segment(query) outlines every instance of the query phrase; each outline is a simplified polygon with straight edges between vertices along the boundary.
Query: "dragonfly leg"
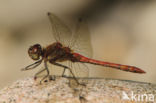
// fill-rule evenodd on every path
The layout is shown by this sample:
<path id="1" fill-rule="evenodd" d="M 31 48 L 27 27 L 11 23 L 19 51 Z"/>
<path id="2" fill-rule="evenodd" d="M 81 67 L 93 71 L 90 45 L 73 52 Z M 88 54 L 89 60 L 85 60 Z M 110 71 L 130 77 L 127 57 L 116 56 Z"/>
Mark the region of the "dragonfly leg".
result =
<path id="1" fill-rule="evenodd" d="M 49 78 L 49 70 L 47 65 L 47 61 L 44 62 L 45 68 L 46 72 L 47 70 L 47 75 L 42 78 L 40 82 L 40 85 L 44 79 L 45 80 L 48 76 Z"/>
<path id="2" fill-rule="evenodd" d="M 22 71 L 29 70 L 36 68 L 37 66 L 41 64 L 42 60 L 42 59 L 34 63 L 29 65 L 24 68 L 21 69 Z"/>
<path id="3" fill-rule="evenodd" d="M 45 69 L 45 68 L 41 70 L 35 74 L 34 79 L 36 80 L 37 79 L 37 75 L 38 75 L 47 69 Z"/>
<path id="4" fill-rule="evenodd" d="M 56 66 L 59 66 L 64 68 L 64 72 L 65 72 L 66 69 L 68 69 L 77 83 L 77 84 L 80 84 L 79 82 L 72 71 L 71 68 L 68 67 L 64 65 L 55 62 L 53 63 L 52 64 L 56 65 Z M 64 74 L 64 73 L 63 74 Z"/>
<path id="5" fill-rule="evenodd" d="M 66 69 L 65 67 L 63 70 L 62 77 L 66 77 L 64 74 Z"/>

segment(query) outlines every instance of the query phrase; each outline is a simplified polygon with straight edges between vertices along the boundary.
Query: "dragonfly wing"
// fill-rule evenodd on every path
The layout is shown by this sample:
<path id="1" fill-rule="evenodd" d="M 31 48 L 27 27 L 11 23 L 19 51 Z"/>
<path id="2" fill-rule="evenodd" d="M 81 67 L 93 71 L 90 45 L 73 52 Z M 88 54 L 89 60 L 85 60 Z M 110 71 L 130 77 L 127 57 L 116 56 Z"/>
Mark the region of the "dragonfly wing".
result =
<path id="1" fill-rule="evenodd" d="M 80 20 L 82 21 L 78 21 L 75 32 L 73 36 L 73 37 L 72 41 L 73 39 L 71 46 L 70 44 L 71 48 L 75 51 L 73 52 L 77 52 L 83 55 L 88 57 L 92 57 L 92 50 L 91 39 L 89 30 L 88 25 L 86 20 Z"/>
<path id="2" fill-rule="evenodd" d="M 58 17 L 52 13 L 48 13 L 48 16 L 51 23 L 52 28 L 52 32 L 53 36 L 56 41 L 61 43 L 65 45 L 66 46 L 70 45 L 69 44 L 69 40 L 72 36 L 72 33 L 68 26 Z"/>
<path id="3" fill-rule="evenodd" d="M 51 13 L 48 13 L 49 18 L 52 26 L 52 29 L 53 35 L 56 41 L 60 42 L 64 45 L 69 47 L 76 52 L 77 52 L 87 57 L 91 57 L 92 55 L 92 49 L 91 45 L 90 34 L 87 23 L 85 20 L 78 21 L 76 27 L 75 31 L 73 34 L 71 31 L 65 23 L 55 15 Z M 69 62 L 68 65 L 72 70 L 73 74 L 77 77 L 88 77 L 89 75 L 89 70 L 88 68 L 85 64 L 81 63 L 75 63 Z M 70 72 L 69 71 L 70 76 L 72 76 Z M 61 64 L 63 64 L 62 62 Z"/>
<path id="4" fill-rule="evenodd" d="M 90 57 L 92 56 L 92 50 L 90 38 L 90 34 L 86 20 L 82 20 L 77 22 L 76 29 L 74 33 L 72 33 L 72 32 L 68 26 L 58 17 L 55 15 L 51 13 L 48 13 L 48 16 L 51 23 L 52 28 L 52 32 L 54 37 L 57 42 L 61 42 L 64 45 L 69 47 L 75 51 L 76 52 L 80 53 L 85 56 Z"/>
<path id="5" fill-rule="evenodd" d="M 83 63 L 75 63 L 69 62 L 71 63 L 70 66 L 71 69 L 73 73 L 76 78 L 85 78 L 89 77 L 89 69 L 87 65 Z M 81 81 L 79 80 L 78 79 L 79 83 L 84 84 L 85 84 L 89 81 L 86 79 L 82 79 Z M 71 78 L 72 76 L 72 74 L 70 73 Z"/>

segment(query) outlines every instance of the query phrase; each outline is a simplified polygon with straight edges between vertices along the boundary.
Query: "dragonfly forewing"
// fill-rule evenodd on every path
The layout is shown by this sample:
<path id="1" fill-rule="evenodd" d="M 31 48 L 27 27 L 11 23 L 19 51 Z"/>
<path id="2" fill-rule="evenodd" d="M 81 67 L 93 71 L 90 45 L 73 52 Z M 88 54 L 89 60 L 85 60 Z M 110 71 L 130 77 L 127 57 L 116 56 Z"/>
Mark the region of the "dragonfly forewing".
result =
<path id="1" fill-rule="evenodd" d="M 86 20 L 83 20 L 81 17 L 81 20 L 77 20 L 77 25 L 75 26 L 75 30 L 73 33 L 70 29 L 60 18 L 55 15 L 51 13 L 48 13 L 49 18 L 52 26 L 52 33 L 56 41 L 61 43 L 65 46 L 69 47 L 74 51 L 72 52 L 77 52 L 82 54 L 83 55 L 88 57 L 92 57 L 92 50 L 90 38 L 90 34 Z M 71 72 L 68 72 L 67 75 L 73 76 L 74 73 L 75 78 L 76 77 L 88 77 L 89 75 L 89 71 L 88 67 L 84 64 L 80 63 L 72 63 L 70 60 L 69 63 L 66 63 L 68 67 L 72 70 L 73 74 L 71 74 Z"/>
<path id="2" fill-rule="evenodd" d="M 81 21 L 77 20 L 77 24 L 75 28 L 75 32 L 72 32 L 72 31 L 60 18 L 55 15 L 51 13 L 48 13 L 48 16 L 51 23 L 52 28 L 52 32 L 53 36 L 54 37 L 56 41 L 61 43 L 65 46 L 70 47 L 73 51 L 81 53 L 88 57 L 91 57 L 92 55 L 92 50 L 90 38 L 90 34 L 86 20 L 84 20 L 82 19 Z"/>

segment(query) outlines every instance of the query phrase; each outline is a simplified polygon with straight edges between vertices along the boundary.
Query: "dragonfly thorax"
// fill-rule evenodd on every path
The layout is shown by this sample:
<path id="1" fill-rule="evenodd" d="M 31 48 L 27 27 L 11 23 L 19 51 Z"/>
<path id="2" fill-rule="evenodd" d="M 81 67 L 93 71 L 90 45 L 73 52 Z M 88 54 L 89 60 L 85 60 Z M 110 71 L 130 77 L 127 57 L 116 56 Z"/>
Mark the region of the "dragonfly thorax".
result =
<path id="1" fill-rule="evenodd" d="M 44 53 L 44 57 L 42 58 L 46 58 L 50 61 L 54 61 L 52 62 L 56 61 L 60 61 L 67 60 L 71 57 L 71 49 L 68 47 L 63 46 L 61 43 L 57 42 L 54 43 L 48 46 L 43 50 L 45 50 Z"/>

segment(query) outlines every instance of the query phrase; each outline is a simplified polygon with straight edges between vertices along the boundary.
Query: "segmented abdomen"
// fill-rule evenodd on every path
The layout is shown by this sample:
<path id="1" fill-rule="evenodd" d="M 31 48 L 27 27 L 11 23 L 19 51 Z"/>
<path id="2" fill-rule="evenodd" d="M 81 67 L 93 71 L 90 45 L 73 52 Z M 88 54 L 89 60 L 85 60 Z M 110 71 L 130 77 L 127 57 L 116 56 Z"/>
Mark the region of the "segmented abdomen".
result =
<path id="1" fill-rule="evenodd" d="M 99 65 L 107 67 L 115 68 L 120 70 L 132 72 L 137 73 L 145 73 L 145 71 L 141 70 L 141 69 L 134 66 L 123 65 L 114 63 L 105 62 L 101 61 L 88 58 L 81 55 L 77 53 L 73 53 L 74 57 L 77 58 L 78 63 L 79 62 L 88 63 L 92 64 Z"/>

